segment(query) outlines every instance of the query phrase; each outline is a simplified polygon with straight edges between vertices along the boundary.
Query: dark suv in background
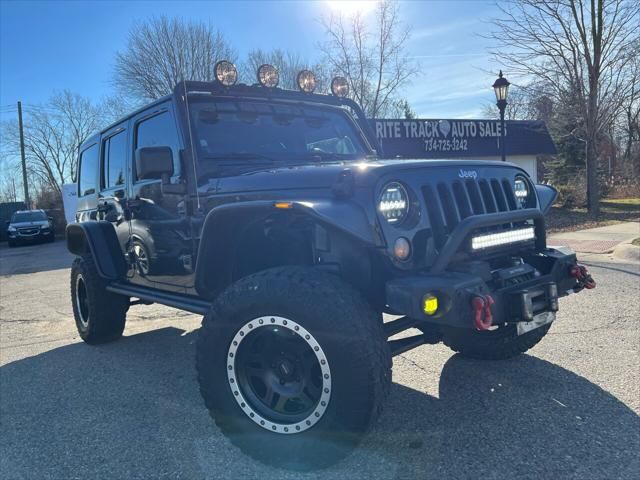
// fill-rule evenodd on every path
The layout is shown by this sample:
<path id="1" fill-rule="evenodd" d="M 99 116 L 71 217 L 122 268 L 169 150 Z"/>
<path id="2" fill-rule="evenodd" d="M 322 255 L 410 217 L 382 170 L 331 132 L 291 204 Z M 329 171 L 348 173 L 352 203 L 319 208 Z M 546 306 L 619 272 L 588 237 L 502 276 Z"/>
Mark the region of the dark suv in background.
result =
<path id="1" fill-rule="evenodd" d="M 8 244 L 10 248 L 20 244 L 40 242 L 42 241 L 53 242 L 55 238 L 55 235 L 52 218 L 47 216 L 45 210 L 27 210 L 17 211 L 12 215 L 11 220 L 7 222 L 7 226 Z"/>

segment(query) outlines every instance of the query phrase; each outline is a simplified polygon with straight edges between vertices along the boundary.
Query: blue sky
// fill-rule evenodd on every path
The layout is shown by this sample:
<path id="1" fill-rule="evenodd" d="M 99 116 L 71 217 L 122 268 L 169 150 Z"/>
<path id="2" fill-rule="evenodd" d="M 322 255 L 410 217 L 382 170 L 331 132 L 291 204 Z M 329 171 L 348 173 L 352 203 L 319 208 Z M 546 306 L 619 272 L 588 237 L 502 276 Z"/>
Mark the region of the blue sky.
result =
<path id="1" fill-rule="evenodd" d="M 128 32 L 135 22 L 156 15 L 211 21 L 242 56 L 253 48 L 280 48 L 297 52 L 310 61 L 318 58 L 317 43 L 323 39 L 323 31 L 317 19 L 331 8 L 341 8 L 339 2 L 319 1 L 260 2 L 254 1 L 183 2 L 165 1 L 0 1 L 0 106 L 5 107 L 21 100 L 26 104 L 36 104 L 45 101 L 54 90 L 69 89 L 97 100 L 114 92 L 111 81 L 115 53 L 125 47 Z M 402 92 L 419 116 L 435 118 L 458 118 L 479 116 L 482 106 L 493 101 L 492 83 L 496 76 L 486 72 L 500 69 L 500 65 L 492 64 L 486 52 L 486 41 L 477 35 L 488 28 L 485 22 L 497 13 L 494 4 L 484 0 L 420 1 L 401 2 L 402 21 L 412 27 L 412 36 L 407 46 L 407 53 L 419 59 L 424 71 Z M 8 119 L 13 113 L 2 114 L 2 120 Z"/>

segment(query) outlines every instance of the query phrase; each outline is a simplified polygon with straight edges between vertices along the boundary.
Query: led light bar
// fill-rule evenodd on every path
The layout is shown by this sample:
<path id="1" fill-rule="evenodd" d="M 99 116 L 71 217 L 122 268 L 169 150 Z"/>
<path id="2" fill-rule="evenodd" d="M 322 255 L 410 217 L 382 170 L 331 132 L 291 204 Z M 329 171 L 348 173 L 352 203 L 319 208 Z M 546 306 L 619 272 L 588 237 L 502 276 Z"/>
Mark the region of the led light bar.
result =
<path id="1" fill-rule="evenodd" d="M 471 246 L 473 250 L 479 250 L 507 244 L 516 243 L 531 240 L 535 238 L 534 226 L 520 229 L 497 233 L 477 236 L 472 238 Z"/>

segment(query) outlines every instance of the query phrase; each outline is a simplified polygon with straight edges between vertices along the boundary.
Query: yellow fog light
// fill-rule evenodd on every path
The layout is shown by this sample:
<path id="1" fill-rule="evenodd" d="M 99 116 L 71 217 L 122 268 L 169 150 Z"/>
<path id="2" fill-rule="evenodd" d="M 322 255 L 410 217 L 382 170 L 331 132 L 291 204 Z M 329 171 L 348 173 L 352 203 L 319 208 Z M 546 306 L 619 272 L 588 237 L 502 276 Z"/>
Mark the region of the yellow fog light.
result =
<path id="1" fill-rule="evenodd" d="M 431 294 L 428 294 L 423 297 L 423 310 L 425 314 L 430 315 L 434 315 L 438 309 L 438 301 L 437 297 Z"/>

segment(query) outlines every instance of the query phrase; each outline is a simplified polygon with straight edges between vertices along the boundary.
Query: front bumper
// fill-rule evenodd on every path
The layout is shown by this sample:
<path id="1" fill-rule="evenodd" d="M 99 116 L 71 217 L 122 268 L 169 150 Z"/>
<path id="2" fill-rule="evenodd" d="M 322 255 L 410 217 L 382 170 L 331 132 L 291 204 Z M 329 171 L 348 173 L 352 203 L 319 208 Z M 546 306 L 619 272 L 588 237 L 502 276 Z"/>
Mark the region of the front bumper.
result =
<path id="1" fill-rule="evenodd" d="M 53 230 L 50 229 L 46 230 L 38 230 L 37 232 L 33 233 L 24 234 L 19 231 L 13 232 L 8 232 L 8 237 L 11 241 L 23 243 L 43 241 L 44 240 L 51 239 L 54 235 Z"/>
<path id="2" fill-rule="evenodd" d="M 580 284 L 570 272 L 577 262 L 575 253 L 569 249 L 546 249 L 540 253 L 525 258 L 522 265 L 491 272 L 487 264 L 480 262 L 471 263 L 455 271 L 447 271 L 436 274 L 426 274 L 399 278 L 387 282 L 386 289 L 387 304 L 394 313 L 438 325 L 465 328 L 475 328 L 474 319 L 473 298 L 491 296 L 494 302 L 491 306 L 492 324 L 530 322 L 538 315 L 545 312 L 554 312 L 558 310 L 558 298 L 580 290 Z M 438 309 L 430 316 L 423 311 L 423 300 L 428 294 L 438 298 Z"/>

